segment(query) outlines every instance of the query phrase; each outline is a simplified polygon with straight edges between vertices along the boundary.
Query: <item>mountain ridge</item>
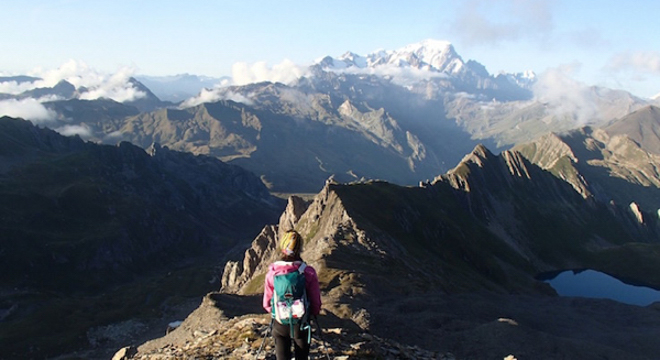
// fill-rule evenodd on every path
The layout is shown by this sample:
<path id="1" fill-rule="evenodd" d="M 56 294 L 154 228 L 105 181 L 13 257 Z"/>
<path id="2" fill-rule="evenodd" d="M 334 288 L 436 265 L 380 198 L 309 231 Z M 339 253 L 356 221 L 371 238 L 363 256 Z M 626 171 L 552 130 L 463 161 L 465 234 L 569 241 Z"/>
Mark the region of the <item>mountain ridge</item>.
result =
<path id="1" fill-rule="evenodd" d="M 322 320 L 330 327 L 340 327 L 347 338 L 365 332 L 441 354 L 450 352 L 458 358 L 501 358 L 509 354 L 551 359 L 563 356 L 588 359 L 614 355 L 642 359 L 652 354 L 630 345 L 630 341 L 650 341 L 643 334 L 626 330 L 608 332 L 623 325 L 618 321 L 649 311 L 598 300 L 569 300 L 555 297 L 553 290 L 535 278 L 539 273 L 570 268 L 593 268 L 629 279 L 646 278 L 647 284 L 660 288 L 660 279 L 647 277 L 654 265 L 641 259 L 659 250 L 657 230 L 647 223 L 646 247 L 637 248 L 641 233 L 634 214 L 624 207 L 615 208 L 579 194 L 567 183 L 528 161 L 519 153 L 508 151 L 496 156 L 483 146 L 478 146 L 451 171 L 417 187 L 404 187 L 377 181 L 363 183 L 339 184 L 329 181 L 310 203 L 292 196 L 277 226 L 267 226 L 246 251 L 242 260 L 228 262 L 225 266 L 220 294 L 209 294 L 219 310 L 231 308 L 240 319 L 260 319 L 258 304 L 267 264 L 277 258 L 276 245 L 278 234 L 295 227 L 304 237 L 303 259 L 318 270 L 325 311 Z M 177 336 L 173 335 L 139 346 L 136 358 L 147 359 L 166 343 L 171 343 Z M 630 263 L 643 264 L 644 270 L 609 262 L 626 252 Z M 253 304 L 251 310 L 233 308 L 242 302 Z M 607 326 L 602 328 L 590 325 L 594 317 Z M 255 335 L 255 345 L 241 350 L 253 355 L 257 344 Z M 227 303 L 221 300 L 223 296 L 240 296 Z M 197 315 L 191 314 L 189 321 L 202 321 Z M 231 337 L 215 340 L 229 345 Z M 579 313 L 590 308 L 588 319 Z M 649 333 L 658 333 L 658 327 L 650 326 Z M 411 322 L 417 324 L 414 328 L 402 326 Z M 204 351 L 191 346 L 187 351 Z"/>

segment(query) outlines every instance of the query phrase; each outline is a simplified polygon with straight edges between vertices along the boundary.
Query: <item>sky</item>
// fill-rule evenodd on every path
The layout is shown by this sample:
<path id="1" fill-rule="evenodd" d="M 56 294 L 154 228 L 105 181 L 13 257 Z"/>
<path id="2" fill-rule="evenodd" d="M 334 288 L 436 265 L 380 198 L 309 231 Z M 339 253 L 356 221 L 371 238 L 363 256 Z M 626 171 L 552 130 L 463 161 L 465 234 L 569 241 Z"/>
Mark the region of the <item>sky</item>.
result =
<path id="1" fill-rule="evenodd" d="M 660 93 L 660 10 L 660 2 L 649 0 L 461 0 L 376 1 L 372 0 L 297 1 L 287 0 L 269 1 L 153 0 L 3 0 L 0 6 L 0 75 L 28 74 L 42 76 L 50 71 L 92 71 L 96 73 L 162 76 L 186 73 L 216 77 L 231 76 L 239 70 L 277 71 L 291 68 L 290 64 L 307 65 L 326 55 L 337 57 L 349 50 L 363 56 L 380 49 L 393 50 L 427 39 L 449 40 L 464 60 L 474 59 L 484 65 L 490 73 L 533 71 L 538 74 L 559 72 L 579 83 L 626 90 L 640 97 L 650 97 Z"/>

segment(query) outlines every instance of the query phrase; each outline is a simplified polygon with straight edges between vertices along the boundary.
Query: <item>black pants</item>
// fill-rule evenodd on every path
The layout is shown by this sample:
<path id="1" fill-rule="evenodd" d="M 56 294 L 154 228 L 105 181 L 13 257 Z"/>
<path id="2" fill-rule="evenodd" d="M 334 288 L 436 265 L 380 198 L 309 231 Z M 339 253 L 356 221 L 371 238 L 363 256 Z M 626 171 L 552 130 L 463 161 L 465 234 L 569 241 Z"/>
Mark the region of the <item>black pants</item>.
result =
<path id="1" fill-rule="evenodd" d="M 290 325 L 283 325 L 274 320 L 272 334 L 275 342 L 276 360 L 290 360 L 292 355 L 291 348 L 291 344 L 293 341 L 295 357 L 295 360 L 307 360 L 309 355 L 308 330 L 300 330 L 300 324 L 294 324 L 293 327 L 294 331 L 292 339 L 291 334 L 291 329 Z"/>

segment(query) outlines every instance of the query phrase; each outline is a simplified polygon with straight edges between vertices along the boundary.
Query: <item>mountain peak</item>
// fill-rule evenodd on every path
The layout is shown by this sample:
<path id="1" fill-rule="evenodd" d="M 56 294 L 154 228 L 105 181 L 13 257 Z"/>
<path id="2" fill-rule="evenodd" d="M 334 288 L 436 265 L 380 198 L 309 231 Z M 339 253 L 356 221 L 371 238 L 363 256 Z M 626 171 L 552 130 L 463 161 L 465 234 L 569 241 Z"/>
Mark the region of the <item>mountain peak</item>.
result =
<path id="1" fill-rule="evenodd" d="M 413 53 L 420 57 L 424 61 L 430 64 L 433 62 L 433 58 L 439 55 L 451 54 L 458 57 L 451 42 L 442 40 L 427 39 L 420 42 L 407 45 L 395 52 Z"/>
<path id="2" fill-rule="evenodd" d="M 379 50 L 364 56 L 359 55 L 352 52 L 347 52 L 337 58 L 325 57 L 316 62 L 324 67 L 338 69 L 342 69 L 351 67 L 364 68 L 372 68 L 384 66 L 409 67 L 440 72 L 456 73 L 460 71 L 465 64 L 459 55 L 458 55 L 449 41 L 432 39 L 427 39 L 416 43 L 410 44 L 396 50 Z"/>

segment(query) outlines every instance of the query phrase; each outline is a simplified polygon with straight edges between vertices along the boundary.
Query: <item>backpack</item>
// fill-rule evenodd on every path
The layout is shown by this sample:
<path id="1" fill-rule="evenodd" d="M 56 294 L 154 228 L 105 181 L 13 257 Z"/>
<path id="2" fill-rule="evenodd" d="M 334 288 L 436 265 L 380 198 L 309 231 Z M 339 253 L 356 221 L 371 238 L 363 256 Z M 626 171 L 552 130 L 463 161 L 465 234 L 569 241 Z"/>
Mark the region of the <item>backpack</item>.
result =
<path id="1" fill-rule="evenodd" d="M 297 271 L 274 276 L 274 289 L 272 301 L 272 317 L 281 324 L 294 326 L 294 324 L 303 323 L 307 321 L 308 309 L 309 303 L 306 291 L 306 279 L 304 273 L 307 264 L 302 263 Z"/>

